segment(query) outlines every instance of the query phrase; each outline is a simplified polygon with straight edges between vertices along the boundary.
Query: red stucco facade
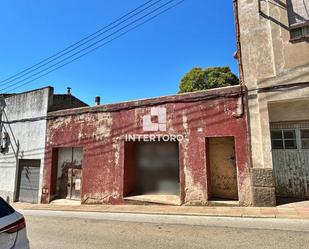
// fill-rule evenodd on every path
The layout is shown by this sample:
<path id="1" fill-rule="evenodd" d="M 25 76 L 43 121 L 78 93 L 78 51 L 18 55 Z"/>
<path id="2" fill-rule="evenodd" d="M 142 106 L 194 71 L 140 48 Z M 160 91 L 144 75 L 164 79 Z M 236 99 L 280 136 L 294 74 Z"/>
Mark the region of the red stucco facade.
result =
<path id="1" fill-rule="evenodd" d="M 198 204 L 203 205 L 207 203 L 209 190 L 209 179 L 207 151 L 207 138 L 231 136 L 235 138 L 235 149 L 237 170 L 238 192 L 240 205 L 251 205 L 250 174 L 250 168 L 248 150 L 247 123 L 245 110 L 240 87 L 236 86 L 225 88 L 186 94 L 106 105 L 75 109 L 50 113 L 48 118 L 43 182 L 42 203 L 49 203 L 56 194 L 57 162 L 57 148 L 66 147 L 83 147 L 83 176 L 81 194 L 81 203 L 100 203 L 119 204 L 123 203 L 124 187 L 125 181 L 130 183 L 129 175 L 124 176 L 125 152 L 125 135 L 152 134 L 157 136 L 168 135 L 181 135 L 185 138 L 179 142 L 179 158 L 180 198 L 182 204 Z M 142 126 L 142 117 L 150 112 L 151 107 L 165 107 L 167 112 L 167 131 L 144 132 Z"/>

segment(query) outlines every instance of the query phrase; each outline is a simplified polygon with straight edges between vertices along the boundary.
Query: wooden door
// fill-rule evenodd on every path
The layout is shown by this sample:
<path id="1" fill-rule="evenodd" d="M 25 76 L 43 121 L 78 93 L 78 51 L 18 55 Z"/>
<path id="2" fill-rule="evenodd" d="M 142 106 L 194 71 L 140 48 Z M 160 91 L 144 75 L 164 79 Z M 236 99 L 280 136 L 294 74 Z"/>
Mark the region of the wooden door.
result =
<path id="1" fill-rule="evenodd" d="M 81 188 L 82 175 L 82 171 L 81 167 L 73 165 L 73 167 L 69 168 L 68 171 L 67 193 L 67 199 L 69 199 L 80 200 Z"/>
<path id="2" fill-rule="evenodd" d="M 211 198 L 234 199 L 238 199 L 237 174 L 235 152 L 234 137 L 221 137 L 219 138 L 209 138 L 208 141 L 209 171 L 210 169 L 210 194 L 209 192 Z"/>

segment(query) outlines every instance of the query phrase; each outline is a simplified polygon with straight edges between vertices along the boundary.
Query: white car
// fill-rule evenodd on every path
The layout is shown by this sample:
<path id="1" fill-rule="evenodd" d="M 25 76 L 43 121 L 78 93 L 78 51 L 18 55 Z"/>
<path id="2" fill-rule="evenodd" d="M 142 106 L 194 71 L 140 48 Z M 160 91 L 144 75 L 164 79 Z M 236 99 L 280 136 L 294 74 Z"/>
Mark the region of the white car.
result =
<path id="1" fill-rule="evenodd" d="M 25 220 L 22 214 L 17 212 L 0 197 L 0 249 L 29 249 L 29 241 L 27 237 L 26 226 Z"/>

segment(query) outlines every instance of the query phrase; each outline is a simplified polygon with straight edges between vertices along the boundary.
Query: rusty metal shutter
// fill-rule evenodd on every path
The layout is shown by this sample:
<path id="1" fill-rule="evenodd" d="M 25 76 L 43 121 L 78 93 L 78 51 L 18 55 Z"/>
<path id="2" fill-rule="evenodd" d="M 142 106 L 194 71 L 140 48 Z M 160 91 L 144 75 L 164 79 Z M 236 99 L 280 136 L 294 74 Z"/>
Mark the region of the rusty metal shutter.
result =
<path id="1" fill-rule="evenodd" d="M 23 160 L 19 160 L 19 169 L 18 182 L 16 200 L 17 201 L 32 203 L 38 203 L 39 184 L 40 176 L 40 160 L 29 160 L 21 159 Z"/>

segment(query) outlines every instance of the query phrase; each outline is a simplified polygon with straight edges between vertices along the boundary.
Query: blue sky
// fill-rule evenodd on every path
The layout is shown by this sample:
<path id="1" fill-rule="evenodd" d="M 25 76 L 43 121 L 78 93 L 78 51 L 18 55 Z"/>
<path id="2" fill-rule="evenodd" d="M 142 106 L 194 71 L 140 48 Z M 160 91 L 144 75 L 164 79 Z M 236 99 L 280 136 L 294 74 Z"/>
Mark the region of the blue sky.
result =
<path id="1" fill-rule="evenodd" d="M 54 86 L 57 93 L 65 93 L 67 85 L 71 87 L 73 94 L 90 104 L 94 104 L 94 97 L 100 94 L 102 103 L 107 103 L 172 94 L 177 93 L 179 81 L 184 74 L 194 66 L 206 67 L 211 66 L 230 66 L 233 72 L 237 73 L 237 64 L 233 57 L 235 49 L 235 36 L 232 0 L 211 1 L 207 0 L 185 0 L 182 4 L 144 25 L 96 51 L 49 75 L 35 81 L 15 91 L 24 91 L 49 85 Z M 47 1 L 29 0 L 1 0 L 0 5 L 1 40 L 0 45 L 0 81 L 36 63 L 86 36 L 145 2 L 147 0 L 89 0 L 85 1 L 77 0 L 51 0 Z"/>

